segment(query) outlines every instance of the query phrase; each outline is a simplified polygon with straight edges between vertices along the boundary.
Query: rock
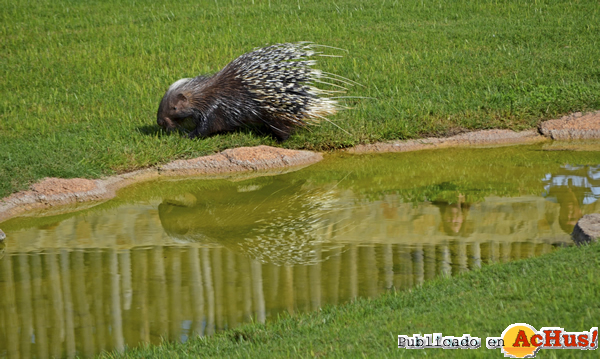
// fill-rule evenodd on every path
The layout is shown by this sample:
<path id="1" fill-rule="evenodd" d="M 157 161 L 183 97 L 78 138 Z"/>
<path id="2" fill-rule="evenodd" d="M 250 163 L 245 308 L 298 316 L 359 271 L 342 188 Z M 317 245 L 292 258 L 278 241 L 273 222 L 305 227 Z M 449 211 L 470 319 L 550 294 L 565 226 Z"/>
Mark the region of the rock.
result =
<path id="1" fill-rule="evenodd" d="M 285 149 L 267 146 L 258 146 L 254 147 L 243 147 L 225 150 L 217 154 L 197 158 L 188 160 L 178 160 L 160 167 L 160 174 L 166 176 L 173 175 L 177 176 L 186 175 L 212 174 L 237 172 L 258 171 L 269 170 L 306 165 L 318 162 L 323 158 L 321 154 L 316 152 Z"/>
<path id="2" fill-rule="evenodd" d="M 498 146 L 516 144 L 530 144 L 545 141 L 547 138 L 532 130 L 519 132 L 515 132 L 510 130 L 482 130 L 473 132 L 469 132 L 445 138 L 428 138 L 413 140 L 402 140 L 359 145 L 345 150 L 346 152 L 355 153 L 396 152 L 402 152 L 455 147 L 479 147 Z"/>
<path id="3" fill-rule="evenodd" d="M 545 136 L 555 140 L 599 139 L 600 137 L 600 111 L 584 114 L 580 112 L 565 116 L 559 119 L 546 121 L 540 124 L 539 131 Z"/>
<path id="4" fill-rule="evenodd" d="M 591 243 L 592 242 L 596 242 L 600 237 L 600 213 L 594 213 L 585 215 L 578 221 L 573 231 L 572 236 L 573 241 L 578 245 Z"/>
<path id="5" fill-rule="evenodd" d="M 2 242 L 6 237 L 5 233 L 0 229 L 0 242 Z"/>

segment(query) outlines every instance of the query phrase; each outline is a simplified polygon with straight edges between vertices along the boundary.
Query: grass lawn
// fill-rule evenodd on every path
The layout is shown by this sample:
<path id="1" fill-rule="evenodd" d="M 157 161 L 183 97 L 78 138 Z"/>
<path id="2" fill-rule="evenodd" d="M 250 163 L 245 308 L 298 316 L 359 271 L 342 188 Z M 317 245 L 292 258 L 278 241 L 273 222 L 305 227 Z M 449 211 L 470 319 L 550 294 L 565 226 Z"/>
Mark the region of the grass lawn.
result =
<path id="1" fill-rule="evenodd" d="M 598 326 L 600 318 L 600 305 L 597 299 L 600 295 L 600 244 L 590 246 L 565 248 L 544 256 L 506 263 L 486 266 L 482 269 L 451 278 L 436 279 L 410 291 L 392 293 L 373 300 L 361 299 L 347 305 L 325 308 L 318 312 L 291 317 L 287 316 L 269 324 L 254 324 L 221 333 L 209 338 L 197 338 L 182 344 L 167 343 L 163 345 L 134 349 L 123 354 L 111 353 L 103 357 L 147 358 L 228 357 L 265 358 L 276 357 L 412 357 L 503 357 L 500 349 L 490 350 L 485 347 L 485 337 L 500 337 L 504 329 L 512 323 L 525 322 L 539 330 L 543 327 L 561 327 L 570 332 L 585 331 Z M 450 350 L 436 349 L 410 350 L 397 348 L 397 335 L 411 335 L 415 333 L 441 333 L 446 336 L 461 336 L 466 333 L 482 339 L 482 347 L 474 350 Z M 592 358 L 598 355 L 597 351 L 540 349 L 535 358 L 565 357 Z"/>
<path id="2" fill-rule="evenodd" d="M 174 159 L 195 157 L 232 147 L 265 144 L 302 149 L 327 150 L 371 142 L 446 134 L 465 129 L 507 128 L 517 130 L 532 128 L 541 121 L 571 112 L 600 109 L 600 7 L 597 0 L 551 1 L 465 1 L 393 0 L 285 1 L 265 0 L 235 1 L 148 1 L 0 0 L 0 199 L 44 177 L 96 177 L 164 163 Z M 442 332 L 447 335 L 499 336 L 510 323 L 525 322 L 537 327 L 558 325 L 569 331 L 588 330 L 600 322 L 600 244 L 587 247 L 562 249 L 547 256 L 491 266 L 454 278 L 435 280 L 409 292 L 400 292 L 292 318 L 288 317 L 266 325 L 252 325 L 219 334 L 214 337 L 129 351 L 127 357 L 239 356 L 243 357 L 352 356 L 501 356 L 500 350 L 422 350 L 409 352 L 396 348 L 398 334 Z M 155 121 L 158 104 L 168 86 L 179 78 L 216 72 L 239 55 L 262 45 L 303 40 L 348 49 L 343 58 L 321 58 L 318 67 L 364 84 L 350 88 L 347 95 L 374 98 L 346 102 L 350 109 L 330 118 L 345 131 L 327 123 L 296 132 L 288 141 L 278 145 L 273 138 L 246 130 L 194 140 L 160 131 Z M 536 357 L 594 357 L 596 352 L 541 350 Z"/>
<path id="3" fill-rule="evenodd" d="M 167 87 L 179 78 L 217 71 L 240 54 L 267 44 L 308 40 L 349 50 L 342 58 L 321 58 L 318 67 L 362 83 L 364 87 L 351 87 L 347 95 L 371 97 L 375 99 L 348 101 L 350 109 L 330 118 L 349 134 L 328 123 L 297 132 L 283 147 L 324 150 L 383 140 L 414 138 L 432 134 L 443 135 L 461 129 L 508 128 L 517 130 L 534 127 L 539 121 L 574 111 L 600 109 L 600 8 L 595 0 L 570 2 L 568 6 L 563 1 L 383 1 L 365 2 L 353 0 L 327 1 L 139 1 L 111 0 L 98 2 L 2 0 L 0 19 L 2 80 L 0 84 L 0 198 L 23 188 L 44 176 L 71 177 L 95 177 L 211 153 L 230 147 L 276 143 L 271 137 L 244 131 L 195 140 L 161 132 L 155 122 L 158 104 Z"/>

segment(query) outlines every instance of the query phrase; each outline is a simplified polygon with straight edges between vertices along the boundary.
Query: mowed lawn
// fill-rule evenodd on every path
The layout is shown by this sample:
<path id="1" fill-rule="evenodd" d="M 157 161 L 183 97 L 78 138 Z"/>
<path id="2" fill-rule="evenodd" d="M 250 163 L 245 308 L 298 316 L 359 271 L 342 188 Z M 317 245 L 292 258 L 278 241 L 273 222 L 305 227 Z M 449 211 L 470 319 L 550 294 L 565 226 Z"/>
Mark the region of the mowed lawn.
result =
<path id="1" fill-rule="evenodd" d="M 169 85 L 180 78 L 216 72 L 239 55 L 260 46 L 281 42 L 310 41 L 347 50 L 326 50 L 342 58 L 320 57 L 318 67 L 361 83 L 348 89 L 347 95 L 371 98 L 346 100 L 349 109 L 330 118 L 345 132 L 328 123 L 298 131 L 281 147 L 326 150 L 368 142 L 446 134 L 466 129 L 509 128 L 517 130 L 535 127 L 540 121 L 571 112 L 600 109 L 600 7 L 597 1 L 372 1 L 186 1 L 29 1 L 1 0 L 0 41 L 0 198 L 25 187 L 42 177 L 94 177 L 150 166 L 176 159 L 200 156 L 231 147 L 263 144 L 278 145 L 272 137 L 246 130 L 192 141 L 178 133 L 164 134 L 155 123 L 158 103 Z"/>

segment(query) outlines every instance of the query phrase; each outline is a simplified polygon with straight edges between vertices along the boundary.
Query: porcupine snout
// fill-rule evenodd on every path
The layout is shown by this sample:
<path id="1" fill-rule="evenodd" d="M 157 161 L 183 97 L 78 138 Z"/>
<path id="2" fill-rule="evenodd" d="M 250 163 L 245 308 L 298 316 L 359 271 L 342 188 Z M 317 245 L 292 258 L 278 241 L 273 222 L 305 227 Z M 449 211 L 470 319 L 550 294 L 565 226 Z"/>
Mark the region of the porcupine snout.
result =
<path id="1" fill-rule="evenodd" d="M 159 109 L 157 113 L 157 124 L 162 128 L 168 131 L 176 129 L 176 124 L 169 115 L 169 99 L 166 94 L 161 103 Z"/>
<path id="2" fill-rule="evenodd" d="M 157 115 L 157 124 L 164 129 L 170 131 L 175 129 L 176 127 L 175 123 L 169 118 L 167 117 L 163 117 L 159 115 Z"/>

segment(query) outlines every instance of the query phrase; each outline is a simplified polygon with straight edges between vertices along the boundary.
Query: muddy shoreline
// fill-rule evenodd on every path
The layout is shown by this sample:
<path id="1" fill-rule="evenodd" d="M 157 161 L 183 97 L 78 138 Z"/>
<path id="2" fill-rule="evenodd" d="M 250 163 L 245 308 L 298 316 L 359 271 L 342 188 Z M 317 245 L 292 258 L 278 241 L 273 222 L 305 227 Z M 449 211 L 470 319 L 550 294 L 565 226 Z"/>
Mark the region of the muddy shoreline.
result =
<path id="1" fill-rule="evenodd" d="M 78 178 L 72 179 L 46 178 L 31 186 L 29 190 L 16 193 L 0 200 L 0 222 L 28 212 L 36 212 L 55 207 L 61 212 L 82 209 L 82 204 L 94 205 L 98 202 L 113 198 L 118 190 L 134 183 L 159 178 L 189 177 L 194 176 L 206 178 L 226 178 L 276 174 L 293 170 L 318 162 L 323 158 L 321 153 L 263 146 L 229 149 L 216 154 L 188 160 L 178 160 L 159 166 L 95 180 Z M 600 111 L 586 114 L 576 113 L 554 120 L 545 121 L 535 130 L 516 132 L 509 130 L 481 130 L 444 138 L 428 138 L 413 140 L 393 141 L 355 146 L 341 151 L 357 154 L 366 153 L 403 152 L 454 147 L 478 147 L 529 144 L 545 141 L 560 140 L 600 140 Z M 569 150 L 573 148 L 558 146 L 554 148 L 551 144 L 548 150 Z M 591 148 L 597 148 L 594 144 Z"/>

